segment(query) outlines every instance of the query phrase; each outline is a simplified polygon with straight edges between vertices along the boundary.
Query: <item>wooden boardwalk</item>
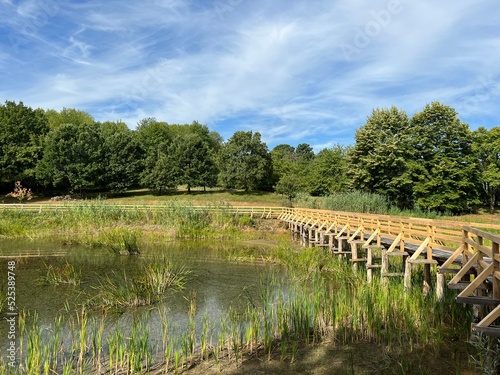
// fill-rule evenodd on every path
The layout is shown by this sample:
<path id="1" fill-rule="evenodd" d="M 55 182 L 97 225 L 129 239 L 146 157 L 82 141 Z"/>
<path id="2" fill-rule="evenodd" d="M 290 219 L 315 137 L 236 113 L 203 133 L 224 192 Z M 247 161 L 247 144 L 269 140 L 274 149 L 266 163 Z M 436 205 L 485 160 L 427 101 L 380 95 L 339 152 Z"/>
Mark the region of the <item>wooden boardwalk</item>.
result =
<path id="1" fill-rule="evenodd" d="M 445 282 L 445 275 L 450 273 L 453 277 L 447 284 L 449 288 L 458 289 L 457 303 L 473 304 L 480 321 L 474 327 L 476 331 L 500 337 L 500 320 L 500 237 L 492 232 L 500 232 L 500 225 L 411 218 L 382 215 L 375 215 L 294 208 L 284 209 L 278 219 L 287 223 L 294 239 L 298 240 L 305 246 L 319 246 L 328 249 L 332 254 L 350 259 L 355 272 L 360 265 L 366 267 L 368 282 L 374 277 L 374 271 L 378 270 L 383 282 L 389 277 L 403 277 L 406 289 L 411 285 L 413 268 L 419 266 L 424 268 L 424 293 L 428 292 L 432 282 L 432 276 L 435 275 L 435 289 L 439 299 L 442 296 Z"/>
<path id="2" fill-rule="evenodd" d="M 365 267 L 369 282 L 377 275 L 384 281 L 391 277 L 402 277 L 407 288 L 411 284 L 414 267 L 424 267 L 424 292 L 428 293 L 430 286 L 434 283 L 438 297 L 442 296 L 445 285 L 445 275 L 452 275 L 446 286 L 459 291 L 456 302 L 474 305 L 480 321 L 474 326 L 477 331 L 500 337 L 500 236 L 493 233 L 500 233 L 500 225 L 452 221 L 409 218 L 404 217 L 309 209 L 277 207 L 215 206 L 187 206 L 191 209 L 204 212 L 215 211 L 235 215 L 243 215 L 258 218 L 277 219 L 287 223 L 294 239 L 299 241 L 305 246 L 322 247 L 337 256 L 349 259 L 352 263 L 354 272 L 360 267 Z M 66 203 L 64 204 L 46 204 L 0 205 L 0 215 L 2 210 L 34 211 L 39 213 L 63 211 L 80 207 L 92 207 L 92 203 Z M 129 210 L 147 210 L 152 211 L 176 209 L 168 205 L 113 205 L 99 204 L 95 208 L 103 208 Z"/>

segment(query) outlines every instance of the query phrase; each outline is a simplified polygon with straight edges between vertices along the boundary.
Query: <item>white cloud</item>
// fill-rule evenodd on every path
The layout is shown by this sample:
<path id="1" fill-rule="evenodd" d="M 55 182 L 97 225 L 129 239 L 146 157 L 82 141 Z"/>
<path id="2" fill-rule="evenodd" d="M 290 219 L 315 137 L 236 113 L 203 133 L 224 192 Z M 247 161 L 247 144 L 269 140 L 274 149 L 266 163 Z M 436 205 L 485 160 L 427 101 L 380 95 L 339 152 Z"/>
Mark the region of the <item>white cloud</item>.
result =
<path id="1" fill-rule="evenodd" d="M 496 26 L 500 10 L 486 3 L 411 1 L 402 0 L 397 12 L 390 13 L 390 1 L 347 1 L 295 3 L 255 1 L 219 0 L 212 4 L 200 1 L 158 0 L 119 2 L 112 0 L 105 3 L 95 1 L 67 2 L 25 0 L 16 8 L 10 4 L 0 11 L 0 17 L 8 36 L 23 36 L 23 42 L 15 50 L 7 37 L 0 45 L 0 61 L 3 96 L 7 99 L 20 99 L 33 107 L 54 108 L 73 107 L 89 111 L 97 120 L 122 119 L 132 127 L 142 118 L 151 116 L 171 123 L 197 120 L 229 136 L 236 128 L 260 131 L 264 139 L 273 144 L 307 142 L 318 148 L 339 142 L 352 144 L 354 130 L 364 123 L 374 107 L 398 106 L 412 114 L 434 99 L 456 107 L 469 123 L 484 122 L 484 115 L 498 122 L 496 111 L 499 94 L 500 35 Z M 345 45 L 355 46 L 356 52 L 347 59 L 345 53 Z M 34 28 L 33 15 L 39 12 L 48 17 L 39 18 Z M 364 32 L 365 43 L 362 47 L 355 42 Z"/>

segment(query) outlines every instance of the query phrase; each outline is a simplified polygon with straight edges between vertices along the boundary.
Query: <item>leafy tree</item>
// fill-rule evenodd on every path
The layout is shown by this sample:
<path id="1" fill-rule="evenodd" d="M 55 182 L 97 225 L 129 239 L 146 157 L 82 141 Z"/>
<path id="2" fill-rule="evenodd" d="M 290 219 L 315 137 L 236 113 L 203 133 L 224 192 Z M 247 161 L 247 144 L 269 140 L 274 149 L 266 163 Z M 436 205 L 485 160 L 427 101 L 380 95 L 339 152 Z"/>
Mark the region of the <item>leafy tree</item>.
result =
<path id="1" fill-rule="evenodd" d="M 167 171 L 163 171 L 162 168 L 168 168 L 168 166 L 165 156 L 172 139 L 168 124 L 164 122 L 160 122 L 153 118 L 145 118 L 138 123 L 137 130 L 137 138 L 145 154 L 144 164 L 144 168 L 140 176 L 141 184 L 151 189 L 157 190 L 161 193 L 162 188 L 169 186 L 171 182 L 165 182 L 170 179 L 166 175 Z"/>
<path id="2" fill-rule="evenodd" d="M 49 129 L 55 129 L 64 124 L 87 125 L 91 125 L 95 122 L 93 117 L 88 113 L 80 110 L 69 108 L 63 108 L 59 113 L 58 111 L 51 109 L 45 112 L 48 119 Z"/>
<path id="3" fill-rule="evenodd" d="M 123 192 L 134 186 L 138 186 L 140 173 L 143 168 L 144 151 L 140 145 L 136 133 L 129 130 L 126 124 L 122 122 L 105 122 L 99 126 L 104 144 L 104 151 L 105 173 L 103 178 L 105 185 L 105 189 L 112 192 Z"/>
<path id="4" fill-rule="evenodd" d="M 272 173 L 272 164 L 267 145 L 261 141 L 261 136 L 259 132 L 254 133 L 251 131 L 237 131 L 233 135 L 222 147 L 219 155 L 220 167 L 220 177 L 224 186 L 230 188 L 241 188 L 246 191 L 267 188 L 270 182 Z"/>
<path id="5" fill-rule="evenodd" d="M 480 183 L 482 189 L 489 207 L 490 213 L 494 212 L 498 194 L 500 187 L 500 127 L 494 127 L 488 131 L 483 127 L 481 127 L 473 132 L 473 141 L 472 148 L 478 166 Z"/>
<path id="6" fill-rule="evenodd" d="M 314 157 L 315 155 L 313 149 L 310 145 L 305 143 L 300 143 L 296 148 L 295 153 L 299 161 L 311 161 Z"/>
<path id="7" fill-rule="evenodd" d="M 311 163 L 311 170 L 308 181 L 308 190 L 311 195 L 327 195 L 345 190 L 347 186 L 346 167 L 346 149 L 339 145 L 332 148 L 326 148 L 320 151 L 315 157 Z"/>
<path id="8" fill-rule="evenodd" d="M 477 174 L 472 152 L 472 134 L 467 124 L 460 122 L 455 109 L 437 102 L 430 103 L 420 112 L 415 114 L 411 119 L 405 147 L 408 153 L 406 175 L 413 183 L 413 193 L 415 201 L 419 207 L 427 210 L 448 211 L 458 213 L 471 210 L 473 205 L 478 203 L 475 185 Z"/>
<path id="9" fill-rule="evenodd" d="M 183 135 L 177 136 L 167 150 L 167 155 L 168 167 L 171 171 L 175 185 L 186 185 L 189 193 L 192 187 L 202 186 L 205 188 L 208 186 L 215 186 L 217 179 L 217 173 L 218 173 L 210 147 L 209 140 L 198 133 L 188 133 Z"/>
<path id="10" fill-rule="evenodd" d="M 293 174 L 292 170 L 297 169 L 295 165 L 296 165 L 297 156 L 295 152 L 295 148 L 287 144 L 281 144 L 272 149 L 270 153 L 272 162 L 273 172 L 273 183 L 277 183 L 284 175 L 289 174 Z"/>
<path id="11" fill-rule="evenodd" d="M 30 107 L 26 106 L 21 102 L 6 101 L 5 104 L 0 106 L 0 184 L 5 187 L 11 186 L 17 181 L 23 181 L 24 184 L 33 185 L 35 182 L 35 166 L 42 157 L 43 141 L 48 131 L 48 123 L 43 110 L 39 109 L 34 110 Z"/>
<path id="12" fill-rule="evenodd" d="M 103 187 L 105 172 L 105 154 L 104 142 L 99 125 L 95 123 L 91 125 L 64 124 L 50 131 L 46 138 L 43 157 L 37 167 L 37 177 L 47 185 L 51 185 L 57 188 L 82 191 Z"/>
<path id="13" fill-rule="evenodd" d="M 275 188 L 276 193 L 280 194 L 286 197 L 289 201 L 290 205 L 292 205 L 293 200 L 299 192 L 304 189 L 304 185 L 301 180 L 297 175 L 293 174 L 284 174 L 280 179 L 276 185 Z"/>
<path id="14" fill-rule="evenodd" d="M 393 106 L 389 109 L 374 109 L 366 124 L 357 130 L 355 136 L 355 145 L 348 153 L 349 165 L 348 172 L 353 188 L 368 192 L 385 195 L 401 208 L 413 206 L 412 183 L 406 173 L 407 168 L 406 159 L 409 151 L 404 147 L 409 125 L 409 120 L 406 113 Z"/>

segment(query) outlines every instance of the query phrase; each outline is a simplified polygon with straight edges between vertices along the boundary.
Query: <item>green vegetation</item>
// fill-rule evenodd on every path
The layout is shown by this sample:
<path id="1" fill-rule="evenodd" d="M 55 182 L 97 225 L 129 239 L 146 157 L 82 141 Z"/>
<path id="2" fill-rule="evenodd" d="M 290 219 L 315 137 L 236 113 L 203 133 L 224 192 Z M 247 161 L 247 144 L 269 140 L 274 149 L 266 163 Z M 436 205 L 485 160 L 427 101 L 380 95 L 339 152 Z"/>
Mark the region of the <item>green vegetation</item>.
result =
<path id="1" fill-rule="evenodd" d="M 259 132 L 254 133 L 251 131 L 246 132 L 242 131 L 237 131 L 233 135 L 221 148 L 219 165 L 221 169 L 220 178 L 224 187 L 229 188 L 240 188 L 246 191 L 253 190 L 265 190 L 271 186 L 266 186 L 269 182 L 272 172 L 272 167 L 271 158 L 268 151 L 267 145 L 261 141 L 261 136 Z"/>
<path id="2" fill-rule="evenodd" d="M 183 329 L 172 332 L 170 318 L 165 306 L 159 305 L 148 313 L 137 315 L 130 326 L 115 325 L 106 319 L 107 309 L 101 314 L 92 314 L 91 310 L 81 310 L 71 318 L 56 318 L 50 330 L 42 332 L 36 316 L 21 314 L 19 321 L 20 342 L 27 342 L 27 350 L 19 368 L 18 374 L 28 374 L 72 371 L 71 373 L 111 372 L 143 373 L 153 368 L 162 368 L 176 373 L 206 361 L 212 361 L 217 367 L 227 362 L 239 367 L 249 357 L 293 363 L 297 360 L 299 350 L 327 342 L 340 348 L 361 343 L 369 343 L 377 348 L 380 361 L 372 371 L 390 374 L 402 373 L 421 373 L 429 370 L 425 361 L 429 358 L 441 358 L 431 366 L 433 371 L 450 371 L 459 373 L 463 369 L 470 369 L 467 350 L 476 355 L 475 351 L 463 345 L 469 334 L 471 311 L 454 301 L 454 292 L 447 290 L 443 301 L 436 301 L 433 292 L 424 297 L 418 284 L 408 293 L 404 293 L 401 281 L 390 282 L 386 287 L 377 281 L 368 284 L 362 269 L 353 274 L 350 263 L 332 257 L 326 252 L 313 248 L 297 252 L 294 247 L 283 245 L 268 251 L 268 260 L 287 266 L 287 274 L 283 279 L 272 273 L 263 276 L 258 284 L 244 291 L 247 301 L 246 307 L 228 311 L 218 322 L 205 317 L 196 321 L 196 296 L 192 294 L 188 297 L 187 322 Z M 143 292 L 130 299 L 114 282 L 105 283 L 95 290 L 92 306 L 115 306 L 128 307 L 143 304 L 149 297 L 152 304 L 160 301 L 169 289 L 183 287 L 188 273 L 179 271 L 175 280 L 173 268 L 164 258 L 151 262 L 135 280 L 123 279 L 128 288 Z M 149 329 L 152 314 L 162 330 L 162 341 L 152 345 Z M 59 334 L 63 325 L 71 327 L 72 334 L 64 338 Z M 353 372 L 366 370 L 361 363 L 351 363 Z"/>
<path id="3" fill-rule="evenodd" d="M 67 262 L 63 266 L 59 267 L 54 267 L 51 265 L 46 265 L 47 271 L 46 275 L 40 277 L 38 281 L 39 283 L 48 285 L 52 285 L 69 284 L 76 285 L 80 284 L 81 280 L 81 272 L 75 269 L 75 267 Z"/>
<path id="4" fill-rule="evenodd" d="M 161 259 L 155 259 L 141 269 L 139 274 L 132 278 L 128 277 L 125 273 L 121 278 L 107 276 L 101 281 L 99 286 L 95 288 L 96 294 L 91 297 L 86 305 L 100 308 L 113 307 L 122 307 L 145 306 L 153 305 L 159 302 L 165 297 L 165 293 L 169 290 L 182 290 L 192 272 L 184 267 L 172 265 L 170 261 L 165 258 Z"/>
<path id="5" fill-rule="evenodd" d="M 131 130 L 122 122 L 97 122 L 86 112 L 66 108 L 61 111 L 34 109 L 7 100 L 0 108 L 0 191 L 5 194 L 11 192 L 16 181 L 38 195 L 71 194 L 122 193 L 143 187 L 150 189 L 159 195 L 184 185 L 188 193 L 197 188 L 208 189 L 218 187 L 242 189 L 246 192 L 258 190 L 276 191 L 292 203 L 298 193 L 325 196 L 354 191 L 383 195 L 397 208 L 458 214 L 473 212 L 479 204 L 486 204 L 492 213 L 495 208 L 500 166 L 498 162 L 498 128 L 472 130 L 462 122 L 453 108 L 438 102 L 430 103 L 411 117 L 396 107 L 375 109 L 365 124 L 358 129 L 352 146 L 335 146 L 314 152 L 310 145 L 303 143 L 294 147 L 283 143 L 270 151 L 258 132 L 237 131 L 225 142 L 218 133 L 195 121 L 190 124 L 171 124 L 147 117 L 138 123 L 137 130 Z"/>
<path id="6" fill-rule="evenodd" d="M 92 201 L 84 204 L 68 204 L 64 209 L 38 212 L 23 210 L 1 210 L 0 221 L 0 236 L 9 237 L 33 237 L 55 236 L 62 238 L 64 243 L 107 247 L 113 252 L 121 254 L 134 254 L 139 252 L 139 245 L 141 238 L 141 233 L 156 233 L 163 237 L 178 238 L 237 238 L 242 236 L 242 229 L 253 224 L 225 211 L 223 206 L 214 206 L 215 210 L 211 210 L 210 207 L 198 208 L 184 202 L 172 202 L 150 209 L 142 209 L 126 208 L 97 201 Z"/>

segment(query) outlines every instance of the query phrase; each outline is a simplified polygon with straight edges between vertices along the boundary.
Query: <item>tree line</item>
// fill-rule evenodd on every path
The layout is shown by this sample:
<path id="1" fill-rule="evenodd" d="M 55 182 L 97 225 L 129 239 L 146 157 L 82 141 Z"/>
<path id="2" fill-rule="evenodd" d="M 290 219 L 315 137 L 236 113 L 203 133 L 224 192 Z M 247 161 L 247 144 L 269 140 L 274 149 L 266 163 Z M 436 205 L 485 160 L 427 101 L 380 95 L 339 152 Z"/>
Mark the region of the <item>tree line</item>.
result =
<path id="1" fill-rule="evenodd" d="M 270 151 L 258 132 L 237 131 L 227 140 L 196 121 L 190 124 L 172 124 L 152 118 L 144 118 L 133 131 L 123 121 L 96 122 L 89 113 L 75 109 L 51 110 L 33 109 L 20 102 L 6 101 L 0 108 L 0 190 L 8 193 L 18 180 L 40 194 L 99 191 L 121 192 L 144 186 L 159 193 L 183 185 L 190 192 L 192 188 L 220 187 L 234 189 L 276 191 L 292 200 L 299 191 L 318 196 L 353 190 L 381 194 L 398 207 L 459 213 L 471 211 L 479 204 L 486 204 L 494 210 L 500 183 L 500 128 L 470 130 L 469 126 L 461 121 L 453 108 L 437 102 L 426 105 L 423 110 L 410 117 L 402 110 L 395 107 L 374 109 L 364 125 L 356 131 L 354 145 L 345 147 L 338 145 L 315 153 L 309 144 L 303 143 L 295 147 L 287 144 L 278 145 Z"/>

